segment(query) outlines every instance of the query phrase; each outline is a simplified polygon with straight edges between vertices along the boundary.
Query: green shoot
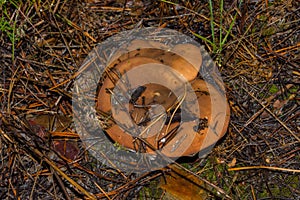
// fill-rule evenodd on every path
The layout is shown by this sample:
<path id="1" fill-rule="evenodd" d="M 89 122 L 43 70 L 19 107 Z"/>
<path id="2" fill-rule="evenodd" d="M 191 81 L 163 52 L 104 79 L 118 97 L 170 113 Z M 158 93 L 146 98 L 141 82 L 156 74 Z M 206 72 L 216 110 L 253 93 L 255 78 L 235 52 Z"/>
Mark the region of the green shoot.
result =
<path id="1" fill-rule="evenodd" d="M 214 26 L 214 22 L 213 7 L 212 0 L 209 0 L 209 4 L 210 16 L 210 22 L 211 26 L 212 40 L 213 52 L 216 52 L 216 45 L 215 41 Z"/>

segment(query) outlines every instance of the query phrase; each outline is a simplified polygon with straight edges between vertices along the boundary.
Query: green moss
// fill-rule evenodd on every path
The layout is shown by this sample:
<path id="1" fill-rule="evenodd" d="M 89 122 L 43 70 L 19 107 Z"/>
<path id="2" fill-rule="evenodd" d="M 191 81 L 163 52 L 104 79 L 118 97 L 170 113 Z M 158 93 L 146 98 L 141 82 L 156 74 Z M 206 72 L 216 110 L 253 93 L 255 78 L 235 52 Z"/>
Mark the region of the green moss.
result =
<path id="1" fill-rule="evenodd" d="M 158 188 L 159 183 L 158 179 L 154 179 L 156 180 L 153 180 L 146 186 L 142 188 L 139 192 L 137 199 L 141 199 L 141 200 L 146 198 L 147 199 L 160 199 L 160 198 L 162 194 L 162 190 Z"/>
<path id="2" fill-rule="evenodd" d="M 268 19 L 269 18 L 265 15 L 259 15 L 258 19 L 262 21 L 267 21 Z"/>
<path id="3" fill-rule="evenodd" d="M 298 92 L 299 88 L 299 86 L 293 86 L 295 87 L 291 87 L 289 90 L 290 93 L 295 94 Z"/>
<path id="4" fill-rule="evenodd" d="M 272 26 L 270 27 L 269 27 L 265 29 L 262 30 L 262 35 L 265 36 L 270 36 L 275 34 L 277 30 L 276 29 L 276 28 Z"/>
<path id="5" fill-rule="evenodd" d="M 292 197 L 293 193 L 292 192 L 291 187 L 297 189 L 299 182 L 299 177 L 295 175 L 295 176 L 282 177 L 282 182 L 286 183 L 289 187 L 283 187 L 273 183 L 268 185 L 269 190 L 274 198 L 279 197 Z M 259 193 L 258 194 L 258 198 L 263 198 L 271 196 L 265 186 L 262 191 Z"/>
<path id="6" fill-rule="evenodd" d="M 274 94 L 279 91 L 279 88 L 274 84 L 272 85 L 271 86 L 269 90 L 270 93 L 273 94 Z"/>

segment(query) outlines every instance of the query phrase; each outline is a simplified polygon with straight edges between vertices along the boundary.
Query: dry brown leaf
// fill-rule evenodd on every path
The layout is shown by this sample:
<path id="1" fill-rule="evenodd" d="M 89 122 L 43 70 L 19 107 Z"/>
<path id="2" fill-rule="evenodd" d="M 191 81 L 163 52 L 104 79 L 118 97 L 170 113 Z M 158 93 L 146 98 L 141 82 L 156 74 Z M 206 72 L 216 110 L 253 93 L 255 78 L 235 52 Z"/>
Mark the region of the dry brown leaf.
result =
<path id="1" fill-rule="evenodd" d="M 200 186 L 192 182 L 187 178 L 180 176 L 176 173 L 172 171 L 171 171 L 162 178 L 160 183 L 159 186 L 161 188 L 165 191 L 165 199 L 169 199 L 176 200 L 180 199 L 181 200 L 202 200 L 206 199 L 208 195 L 205 189 L 205 185 L 204 183 Z"/>
<path id="2" fill-rule="evenodd" d="M 228 167 L 234 167 L 235 166 L 237 161 L 236 158 L 231 159 L 233 160 L 228 164 Z"/>

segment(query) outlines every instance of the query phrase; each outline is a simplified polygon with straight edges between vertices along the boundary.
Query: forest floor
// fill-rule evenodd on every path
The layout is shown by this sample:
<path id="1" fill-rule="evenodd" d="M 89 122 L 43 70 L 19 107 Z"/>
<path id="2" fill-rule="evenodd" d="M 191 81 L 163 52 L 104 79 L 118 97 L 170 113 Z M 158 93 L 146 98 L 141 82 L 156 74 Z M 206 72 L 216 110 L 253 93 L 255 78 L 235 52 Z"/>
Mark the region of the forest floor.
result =
<path id="1" fill-rule="evenodd" d="M 251 0 L 241 1 L 215 0 L 211 1 L 153 0 L 101 0 L 70 1 L 58 0 L 34 1 L 0 0 L 0 170 L 0 199 L 7 199 L 151 199 L 170 199 L 166 193 L 175 192 L 157 185 L 171 169 L 163 169 L 141 174 L 127 174 L 106 166 L 91 155 L 86 149 L 72 128 L 72 88 L 74 77 L 86 57 L 95 46 L 110 37 L 123 31 L 147 27 L 156 27 L 173 29 L 189 36 L 204 46 L 216 63 L 224 81 L 231 112 L 230 121 L 227 133 L 205 159 L 195 158 L 180 160 L 180 164 L 214 186 L 212 191 L 206 188 L 206 199 L 300 199 L 300 91 L 300 2 L 292 0 Z M 181 191 L 184 184 L 175 189 L 175 183 L 173 190 Z M 193 199 L 182 196 L 177 198 Z"/>

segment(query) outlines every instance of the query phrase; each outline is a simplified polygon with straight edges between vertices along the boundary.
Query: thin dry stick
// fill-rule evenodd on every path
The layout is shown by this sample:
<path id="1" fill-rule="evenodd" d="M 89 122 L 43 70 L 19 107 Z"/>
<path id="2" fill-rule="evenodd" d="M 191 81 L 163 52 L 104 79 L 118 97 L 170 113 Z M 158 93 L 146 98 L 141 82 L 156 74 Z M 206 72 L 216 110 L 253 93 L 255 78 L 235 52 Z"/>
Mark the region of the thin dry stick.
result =
<path id="1" fill-rule="evenodd" d="M 150 124 L 139 134 L 139 138 L 140 137 L 152 126 L 164 116 L 165 116 L 165 113 L 160 114 L 151 124 Z M 184 95 L 180 100 L 180 101 L 176 107 L 175 110 L 172 115 L 167 128 L 166 131 L 167 134 L 168 130 L 168 129 L 170 125 L 171 120 L 172 122 L 172 118 L 173 118 L 176 111 L 182 103 L 185 98 L 186 94 L 186 90 Z M 168 112 L 172 109 L 173 109 L 174 106 L 172 106 L 166 111 Z M 175 103 L 174 105 L 176 105 Z"/>
<path id="2" fill-rule="evenodd" d="M 71 199 L 66 189 L 66 188 L 63 183 L 60 177 L 53 168 L 50 168 L 51 171 L 54 175 L 58 183 L 58 184 L 62 191 L 64 195 L 67 200 L 71 200 Z"/>
<path id="3" fill-rule="evenodd" d="M 48 107 L 47 103 L 46 103 L 41 99 L 28 87 L 27 88 L 27 84 L 24 83 L 24 81 L 20 79 L 20 81 L 24 86 L 24 88 L 25 86 L 27 90 L 40 102 L 42 103 L 40 104 L 42 104 L 46 107 Z"/>
<path id="4" fill-rule="evenodd" d="M 68 79 L 48 89 L 51 91 L 60 86 L 65 84 L 65 83 L 69 82 L 74 79 L 78 76 L 85 70 L 86 70 L 86 67 L 87 69 L 90 65 L 91 64 L 98 58 L 94 57 L 91 59 L 83 66 L 73 75 Z"/>
<path id="5" fill-rule="evenodd" d="M 5 133 L 1 128 L 0 126 L 0 134 L 5 138 L 11 143 L 13 143 L 13 141 L 10 137 L 10 136 Z M 4 119 L 3 117 L 2 121 Z M 0 116 L 1 118 L 1 113 Z M 7 124 L 6 121 L 5 123 Z"/>
<path id="6" fill-rule="evenodd" d="M 270 55 L 274 53 L 278 53 L 278 54 L 282 53 L 282 51 L 292 50 L 296 49 L 296 50 L 300 47 L 300 43 L 299 41 L 296 45 L 292 46 L 285 47 L 277 50 L 272 51 L 274 52 L 269 52 L 265 54 L 261 55 L 263 57 L 267 55 Z M 283 52 L 284 55 L 286 52 Z"/>
<path id="7" fill-rule="evenodd" d="M 32 188 L 30 194 L 29 199 L 32 200 L 33 199 L 34 191 L 34 190 L 36 187 L 37 182 L 39 177 L 42 172 L 42 170 L 38 170 L 38 172 L 37 172 L 35 177 L 34 180 Z M 44 161 L 41 161 L 40 164 L 40 166 L 42 166 L 42 162 Z"/>
<path id="8" fill-rule="evenodd" d="M 181 99 L 175 109 L 173 113 L 172 114 L 167 127 L 166 129 L 166 133 L 168 133 L 168 130 L 172 121 L 172 119 L 173 119 L 175 114 L 178 109 L 182 104 L 186 96 L 186 85 L 185 83 L 185 88 L 183 97 Z"/>
<path id="9" fill-rule="evenodd" d="M 251 192 L 253 200 L 256 200 L 255 192 L 253 186 L 251 184 Z"/>
<path id="10" fill-rule="evenodd" d="M 249 119 L 245 124 L 242 129 L 242 130 L 239 131 L 241 131 L 249 125 L 250 124 L 265 110 L 264 107 L 262 108 L 251 117 Z M 273 95 L 271 97 L 267 98 L 265 106 L 267 107 L 275 97 L 283 93 L 284 91 L 285 90 L 281 90 L 279 91 Z M 292 84 L 288 84 L 286 87 L 287 90 L 291 88 L 291 87 L 295 85 Z"/>
<path id="11" fill-rule="evenodd" d="M 63 34 L 63 33 L 60 28 L 53 12 L 53 16 L 52 16 L 54 20 L 54 24 L 55 22 L 56 27 L 58 30 L 62 39 L 65 44 L 66 49 L 67 47 L 67 51 L 68 51 L 71 58 L 74 64 L 77 65 L 71 50 L 70 49 L 70 48 L 66 39 Z"/>
<path id="12" fill-rule="evenodd" d="M 62 63 L 63 63 L 61 59 L 59 57 L 55 52 L 52 47 L 51 47 L 49 43 L 45 38 L 36 27 L 37 26 L 33 25 L 31 21 L 33 21 L 27 17 L 21 10 L 19 6 L 18 10 L 20 14 L 21 12 L 21 14 L 31 26 L 40 37 L 43 41 L 44 42 L 48 45 L 51 52 L 56 58 L 57 59 Z M 20 59 L 19 57 L 18 59 Z"/>
<path id="13" fill-rule="evenodd" d="M 121 8 L 117 7 L 105 6 L 101 6 L 100 5 L 99 10 L 103 9 L 102 10 L 110 11 L 121 12 L 126 11 L 130 11 L 133 9 L 127 8 Z M 91 9 L 95 9 L 95 5 L 94 7 L 91 7 Z"/>
<path id="14" fill-rule="evenodd" d="M 269 109 L 262 103 L 252 94 L 247 90 L 243 87 L 244 91 L 245 91 L 254 99 L 266 110 L 282 125 L 288 132 L 292 135 L 300 142 L 300 138 L 294 133 L 292 133 L 294 132 L 283 123 L 285 122 L 283 122 Z"/>
<path id="15" fill-rule="evenodd" d="M 70 25 L 71 26 L 77 30 L 83 33 L 83 34 L 94 42 L 97 42 L 97 40 L 91 36 L 88 32 L 85 31 L 78 25 L 65 17 L 58 14 L 55 15 L 61 18 L 67 22 L 69 26 Z"/>
<path id="16" fill-rule="evenodd" d="M 150 174 L 148 173 L 145 174 L 135 179 L 131 180 L 128 182 L 117 188 L 116 189 L 106 193 L 109 196 L 116 195 L 111 199 L 116 199 L 117 196 L 121 193 L 125 191 L 127 191 L 131 189 L 136 185 L 138 184 L 138 181 L 141 181 L 140 184 L 149 183 L 150 180 L 156 178 L 162 175 L 159 173 L 149 178 L 145 178 Z M 102 194 L 96 194 L 97 197 L 100 198 L 104 197 L 104 195 Z"/>
<path id="17" fill-rule="evenodd" d="M 300 170 L 295 169 L 283 168 L 278 167 L 266 166 L 249 166 L 245 167 L 241 167 L 233 168 L 229 168 L 228 171 L 239 171 L 244 170 L 259 169 L 266 169 L 273 170 L 284 171 L 289 172 L 300 173 Z"/>
<path id="18" fill-rule="evenodd" d="M 57 172 L 71 184 L 80 191 L 84 194 L 91 199 L 96 200 L 95 196 L 87 191 L 85 189 L 72 179 L 54 164 L 50 159 L 46 157 L 43 153 L 36 149 L 32 149 L 32 151 L 38 155 L 41 158 L 48 164 Z"/>
<path id="19" fill-rule="evenodd" d="M 114 168 L 126 179 L 127 179 L 126 175 L 110 160 L 106 155 L 106 154 L 101 151 L 100 150 L 100 154 L 109 162 L 109 164 L 113 166 L 113 168 Z"/>
<path id="20" fill-rule="evenodd" d="M 110 200 L 111 200 L 111 199 L 107 193 L 103 190 L 101 186 L 99 186 L 95 181 L 94 183 L 105 196 L 107 198 Z"/>
<path id="21" fill-rule="evenodd" d="M 15 80 L 15 78 L 14 78 L 18 72 L 20 67 L 20 65 L 19 65 L 13 74 L 11 78 L 11 81 L 9 87 L 9 91 L 7 97 L 8 100 L 6 101 L 8 102 L 7 105 L 7 113 L 11 113 L 11 109 L 10 107 L 11 103 L 10 100 L 11 102 L 11 97 L 13 92 L 12 91 L 14 86 Z"/>

